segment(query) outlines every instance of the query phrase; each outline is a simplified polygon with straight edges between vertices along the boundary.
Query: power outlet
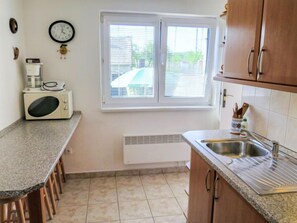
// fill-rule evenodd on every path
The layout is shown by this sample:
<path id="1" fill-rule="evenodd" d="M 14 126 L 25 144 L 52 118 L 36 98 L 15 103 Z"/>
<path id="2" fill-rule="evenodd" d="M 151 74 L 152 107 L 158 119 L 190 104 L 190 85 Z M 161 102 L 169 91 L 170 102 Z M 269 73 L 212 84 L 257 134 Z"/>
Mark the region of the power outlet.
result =
<path id="1" fill-rule="evenodd" d="M 73 152 L 73 148 L 71 147 L 67 147 L 65 151 L 66 154 L 72 154 Z"/>

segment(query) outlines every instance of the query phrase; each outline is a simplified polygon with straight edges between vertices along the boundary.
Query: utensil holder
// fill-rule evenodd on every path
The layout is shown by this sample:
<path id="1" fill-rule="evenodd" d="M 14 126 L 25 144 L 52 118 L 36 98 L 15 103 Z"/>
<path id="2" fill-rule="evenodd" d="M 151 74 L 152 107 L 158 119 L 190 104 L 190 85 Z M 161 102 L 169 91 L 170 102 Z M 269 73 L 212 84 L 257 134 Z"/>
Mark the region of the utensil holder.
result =
<path id="1" fill-rule="evenodd" d="M 234 134 L 239 135 L 241 130 L 241 128 L 242 118 L 232 118 L 231 125 L 231 133 Z"/>

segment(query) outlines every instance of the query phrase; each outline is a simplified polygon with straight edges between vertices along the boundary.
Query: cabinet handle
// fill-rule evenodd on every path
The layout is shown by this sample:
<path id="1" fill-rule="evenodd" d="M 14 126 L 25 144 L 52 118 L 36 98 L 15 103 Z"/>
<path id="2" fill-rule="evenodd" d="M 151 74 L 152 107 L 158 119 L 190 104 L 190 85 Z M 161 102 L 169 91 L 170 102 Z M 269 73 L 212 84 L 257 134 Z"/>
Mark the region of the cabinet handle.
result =
<path id="1" fill-rule="evenodd" d="M 215 180 L 215 184 L 214 182 L 215 188 L 214 195 L 214 199 L 217 200 L 219 199 L 218 192 L 218 187 L 219 177 L 217 176 Z"/>
<path id="2" fill-rule="evenodd" d="M 210 191 L 211 188 L 207 186 L 209 185 L 208 182 L 209 175 L 211 172 L 211 170 L 208 170 L 208 171 L 205 178 L 205 188 L 207 192 Z"/>
<path id="3" fill-rule="evenodd" d="M 263 74 L 262 67 L 263 52 L 267 51 L 265 50 L 267 49 L 262 48 L 259 54 L 258 60 L 257 63 L 257 80 L 259 80 Z"/>
<path id="4" fill-rule="evenodd" d="M 247 68 L 249 77 L 251 77 L 252 73 L 252 71 L 250 71 L 250 62 L 251 54 L 255 52 L 253 51 L 255 50 L 251 49 L 248 56 L 247 63 Z"/>

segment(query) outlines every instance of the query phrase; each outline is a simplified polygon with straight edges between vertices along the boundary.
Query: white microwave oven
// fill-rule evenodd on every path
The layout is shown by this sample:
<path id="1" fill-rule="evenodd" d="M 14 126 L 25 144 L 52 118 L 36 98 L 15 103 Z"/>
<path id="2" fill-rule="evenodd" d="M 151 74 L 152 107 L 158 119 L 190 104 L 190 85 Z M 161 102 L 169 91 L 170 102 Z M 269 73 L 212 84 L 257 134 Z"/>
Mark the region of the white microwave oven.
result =
<path id="1" fill-rule="evenodd" d="M 52 119 L 70 119 L 73 113 L 73 106 L 72 91 L 63 90 L 65 91 L 42 91 L 24 92 L 24 100 L 25 116 L 26 120 Z"/>

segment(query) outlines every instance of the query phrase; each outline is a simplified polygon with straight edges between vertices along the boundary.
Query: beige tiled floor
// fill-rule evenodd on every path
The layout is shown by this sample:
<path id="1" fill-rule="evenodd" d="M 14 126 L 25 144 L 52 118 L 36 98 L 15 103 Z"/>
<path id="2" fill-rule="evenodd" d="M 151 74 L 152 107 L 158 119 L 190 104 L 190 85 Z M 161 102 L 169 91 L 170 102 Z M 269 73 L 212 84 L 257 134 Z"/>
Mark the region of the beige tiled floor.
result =
<path id="1" fill-rule="evenodd" d="M 188 198 L 184 190 L 189 185 L 189 177 L 187 173 L 171 173 L 134 176 L 105 177 L 86 179 L 81 179 L 69 180 L 65 185 L 65 191 L 62 195 L 58 205 L 58 210 L 54 218 L 50 223 L 186 223 L 186 215 L 188 202 Z"/>

